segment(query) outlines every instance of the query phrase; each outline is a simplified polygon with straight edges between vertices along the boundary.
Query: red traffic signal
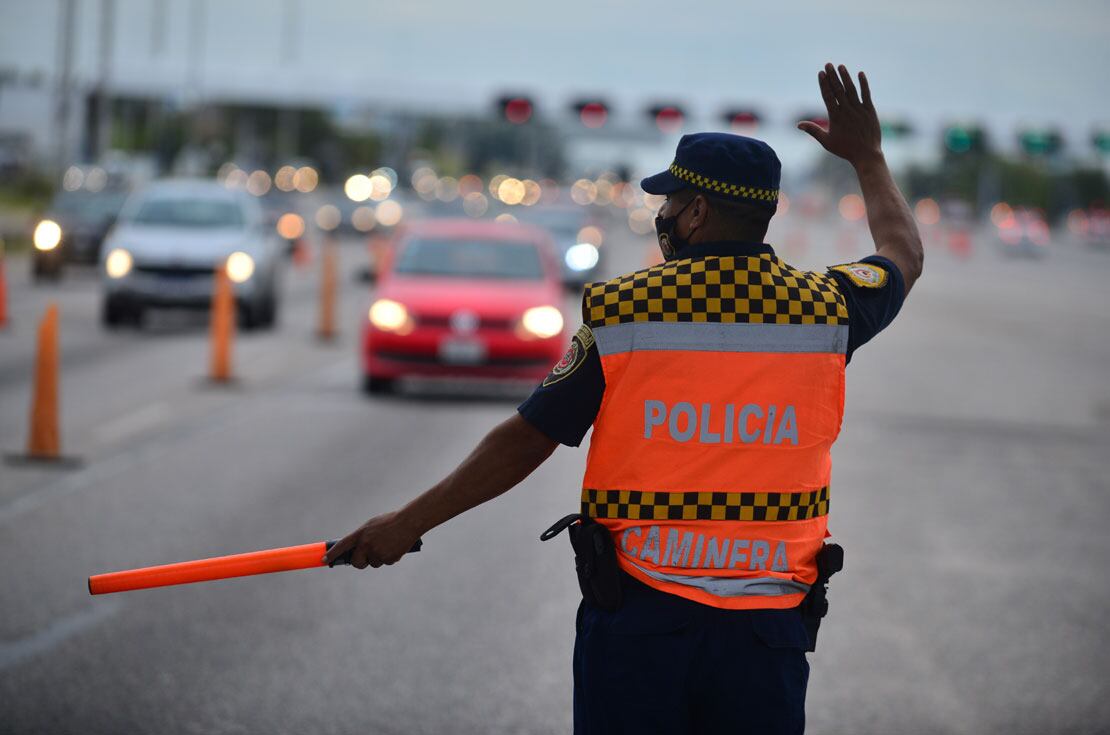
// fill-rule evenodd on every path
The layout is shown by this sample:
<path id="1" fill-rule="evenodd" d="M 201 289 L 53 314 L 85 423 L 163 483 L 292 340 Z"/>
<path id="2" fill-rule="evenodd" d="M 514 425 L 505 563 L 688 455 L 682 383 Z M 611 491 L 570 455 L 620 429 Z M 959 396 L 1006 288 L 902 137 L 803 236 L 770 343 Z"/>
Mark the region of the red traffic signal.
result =
<path id="1" fill-rule="evenodd" d="M 683 126 L 684 120 L 684 112 L 680 106 L 664 104 L 653 106 L 648 110 L 649 114 L 654 121 L 656 125 L 662 132 L 669 133 L 676 132 Z"/>
<path id="2" fill-rule="evenodd" d="M 609 112 L 608 106 L 605 102 L 598 100 L 583 100 L 576 103 L 574 107 L 583 125 L 588 128 L 599 128 L 605 125 Z"/>
<path id="3" fill-rule="evenodd" d="M 826 112 L 815 112 L 813 113 L 805 113 L 797 117 L 796 123 L 806 122 L 806 121 L 814 123 L 827 131 L 829 127 L 829 121 Z"/>
<path id="4" fill-rule="evenodd" d="M 752 110 L 748 109 L 733 109 L 725 112 L 723 116 L 725 124 L 728 124 L 733 131 L 754 131 L 758 126 L 761 120 L 759 114 Z"/>
<path id="5" fill-rule="evenodd" d="M 534 109 L 532 100 L 526 96 L 510 96 L 502 96 L 498 101 L 498 106 L 504 119 L 513 124 L 523 124 L 529 121 L 533 115 Z"/>

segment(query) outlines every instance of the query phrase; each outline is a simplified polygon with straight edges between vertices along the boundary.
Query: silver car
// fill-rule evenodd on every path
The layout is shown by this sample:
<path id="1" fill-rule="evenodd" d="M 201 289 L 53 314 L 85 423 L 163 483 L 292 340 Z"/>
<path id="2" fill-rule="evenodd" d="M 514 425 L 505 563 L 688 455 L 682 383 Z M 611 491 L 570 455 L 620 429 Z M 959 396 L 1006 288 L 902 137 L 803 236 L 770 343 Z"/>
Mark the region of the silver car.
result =
<path id="1" fill-rule="evenodd" d="M 165 180 L 155 182 L 132 196 L 124 207 L 115 226 L 107 237 L 101 251 L 101 271 L 104 279 L 102 321 L 108 328 L 127 323 L 141 325 L 144 312 L 151 307 L 207 308 L 211 302 L 215 269 L 224 262 L 233 284 L 241 324 L 246 328 L 273 325 L 277 313 L 280 258 L 279 245 L 257 201 L 244 192 L 227 188 L 211 180 Z"/>

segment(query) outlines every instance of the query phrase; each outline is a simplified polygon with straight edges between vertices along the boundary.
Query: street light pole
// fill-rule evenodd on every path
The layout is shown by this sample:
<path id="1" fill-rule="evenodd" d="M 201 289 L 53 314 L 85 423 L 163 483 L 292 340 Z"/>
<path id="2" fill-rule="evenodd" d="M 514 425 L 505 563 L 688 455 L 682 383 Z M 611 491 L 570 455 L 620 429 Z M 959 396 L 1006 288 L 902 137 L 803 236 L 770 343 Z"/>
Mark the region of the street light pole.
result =
<path id="1" fill-rule="evenodd" d="M 115 0 L 101 0 L 101 11 L 99 47 L 99 64 L 96 97 L 95 136 L 92 142 L 92 159 L 99 159 L 110 148 L 111 140 L 112 115 L 108 89 L 110 80 L 112 60 L 114 49 L 114 34 Z"/>
<path id="2" fill-rule="evenodd" d="M 55 101 L 53 121 L 55 150 L 53 163 L 55 174 L 59 176 L 69 161 L 69 124 L 71 108 L 73 46 L 74 38 L 75 0 L 59 0 L 59 22 L 57 42 L 57 66 L 55 76 Z"/>
<path id="3" fill-rule="evenodd" d="M 205 41 L 206 7 L 205 0 L 192 0 L 189 28 L 187 72 L 187 110 L 189 115 L 187 139 L 187 148 L 189 159 L 186 164 L 192 169 L 199 163 L 196 159 L 199 154 L 201 118 L 204 112 L 202 66 Z"/>

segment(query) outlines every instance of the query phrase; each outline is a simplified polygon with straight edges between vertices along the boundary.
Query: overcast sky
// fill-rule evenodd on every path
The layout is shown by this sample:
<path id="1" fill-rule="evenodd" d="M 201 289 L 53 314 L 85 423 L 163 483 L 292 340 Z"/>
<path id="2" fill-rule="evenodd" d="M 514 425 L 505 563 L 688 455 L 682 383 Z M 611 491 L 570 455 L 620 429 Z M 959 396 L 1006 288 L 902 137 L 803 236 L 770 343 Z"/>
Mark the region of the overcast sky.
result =
<path id="1" fill-rule="evenodd" d="M 1110 3 L 1105 0 L 934 0 L 908 3 L 885 0 L 849 0 L 839 3 L 752 3 L 740 1 L 648 2 L 449 0 L 374 2 L 347 0 L 118 0 L 112 78 L 121 88 L 185 88 L 191 78 L 208 95 L 278 95 L 346 105 L 365 99 L 387 99 L 450 107 L 484 108 L 499 89 L 521 89 L 557 110 L 574 95 L 597 92 L 627 111 L 658 98 L 674 98 L 707 115 L 733 103 L 753 103 L 782 119 L 819 103 L 814 73 L 826 59 L 867 70 L 881 112 L 908 115 L 925 128 L 959 117 L 979 118 L 1004 129 L 1023 123 L 1055 123 L 1085 137 L 1095 123 L 1110 123 Z M 0 0 L 0 66 L 50 71 L 55 67 L 58 7 L 57 0 Z M 95 74 L 100 1 L 78 0 L 77 68 L 88 79 Z M 204 6 L 201 64 L 189 72 L 191 8 Z M 167 7 L 165 24 L 155 22 L 160 1 Z"/>

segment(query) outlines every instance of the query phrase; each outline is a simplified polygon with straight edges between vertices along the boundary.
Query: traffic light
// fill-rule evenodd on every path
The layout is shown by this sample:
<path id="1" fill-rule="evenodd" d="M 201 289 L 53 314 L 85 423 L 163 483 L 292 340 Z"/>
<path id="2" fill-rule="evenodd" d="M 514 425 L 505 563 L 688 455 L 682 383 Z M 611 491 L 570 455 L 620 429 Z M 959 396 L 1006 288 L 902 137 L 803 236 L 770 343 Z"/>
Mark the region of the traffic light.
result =
<path id="1" fill-rule="evenodd" d="M 796 123 L 807 122 L 813 122 L 828 131 L 829 125 L 829 121 L 826 112 L 822 111 L 820 112 L 810 112 L 799 115 L 796 119 Z"/>
<path id="2" fill-rule="evenodd" d="M 604 101 L 596 99 L 584 99 L 574 103 L 573 108 L 578 115 L 581 122 L 586 128 L 600 128 L 604 126 L 607 120 L 609 113 L 609 107 Z"/>
<path id="3" fill-rule="evenodd" d="M 1030 156 L 1051 156 L 1061 151 L 1063 147 L 1063 140 L 1059 131 L 1050 129 L 1027 129 L 1019 133 L 1019 142 L 1022 148 Z"/>
<path id="4" fill-rule="evenodd" d="M 1092 143 L 1099 152 L 1104 155 L 1110 155 L 1110 131 L 1106 130 L 1096 130 L 1092 136 Z"/>
<path id="5" fill-rule="evenodd" d="M 534 106 L 530 97 L 521 95 L 506 95 L 499 98 L 497 102 L 497 108 L 504 119 L 513 124 L 524 124 L 530 120 L 534 112 Z"/>
<path id="6" fill-rule="evenodd" d="M 677 132 L 682 126 L 684 122 L 684 113 L 681 106 L 674 104 L 659 104 L 648 107 L 648 114 L 660 131 L 667 133 Z"/>
<path id="7" fill-rule="evenodd" d="M 951 125 L 944 130 L 943 141 L 947 152 L 957 155 L 984 152 L 986 148 L 986 136 L 982 128 L 977 125 Z"/>
<path id="8" fill-rule="evenodd" d="M 886 120 L 881 121 L 881 129 L 883 137 L 889 139 L 897 139 L 911 136 L 915 132 L 913 127 L 908 121 L 898 119 Z"/>
<path id="9" fill-rule="evenodd" d="M 757 128 L 761 120 L 760 115 L 751 109 L 731 109 L 725 111 L 723 115 L 724 122 L 735 132 L 754 132 Z"/>

